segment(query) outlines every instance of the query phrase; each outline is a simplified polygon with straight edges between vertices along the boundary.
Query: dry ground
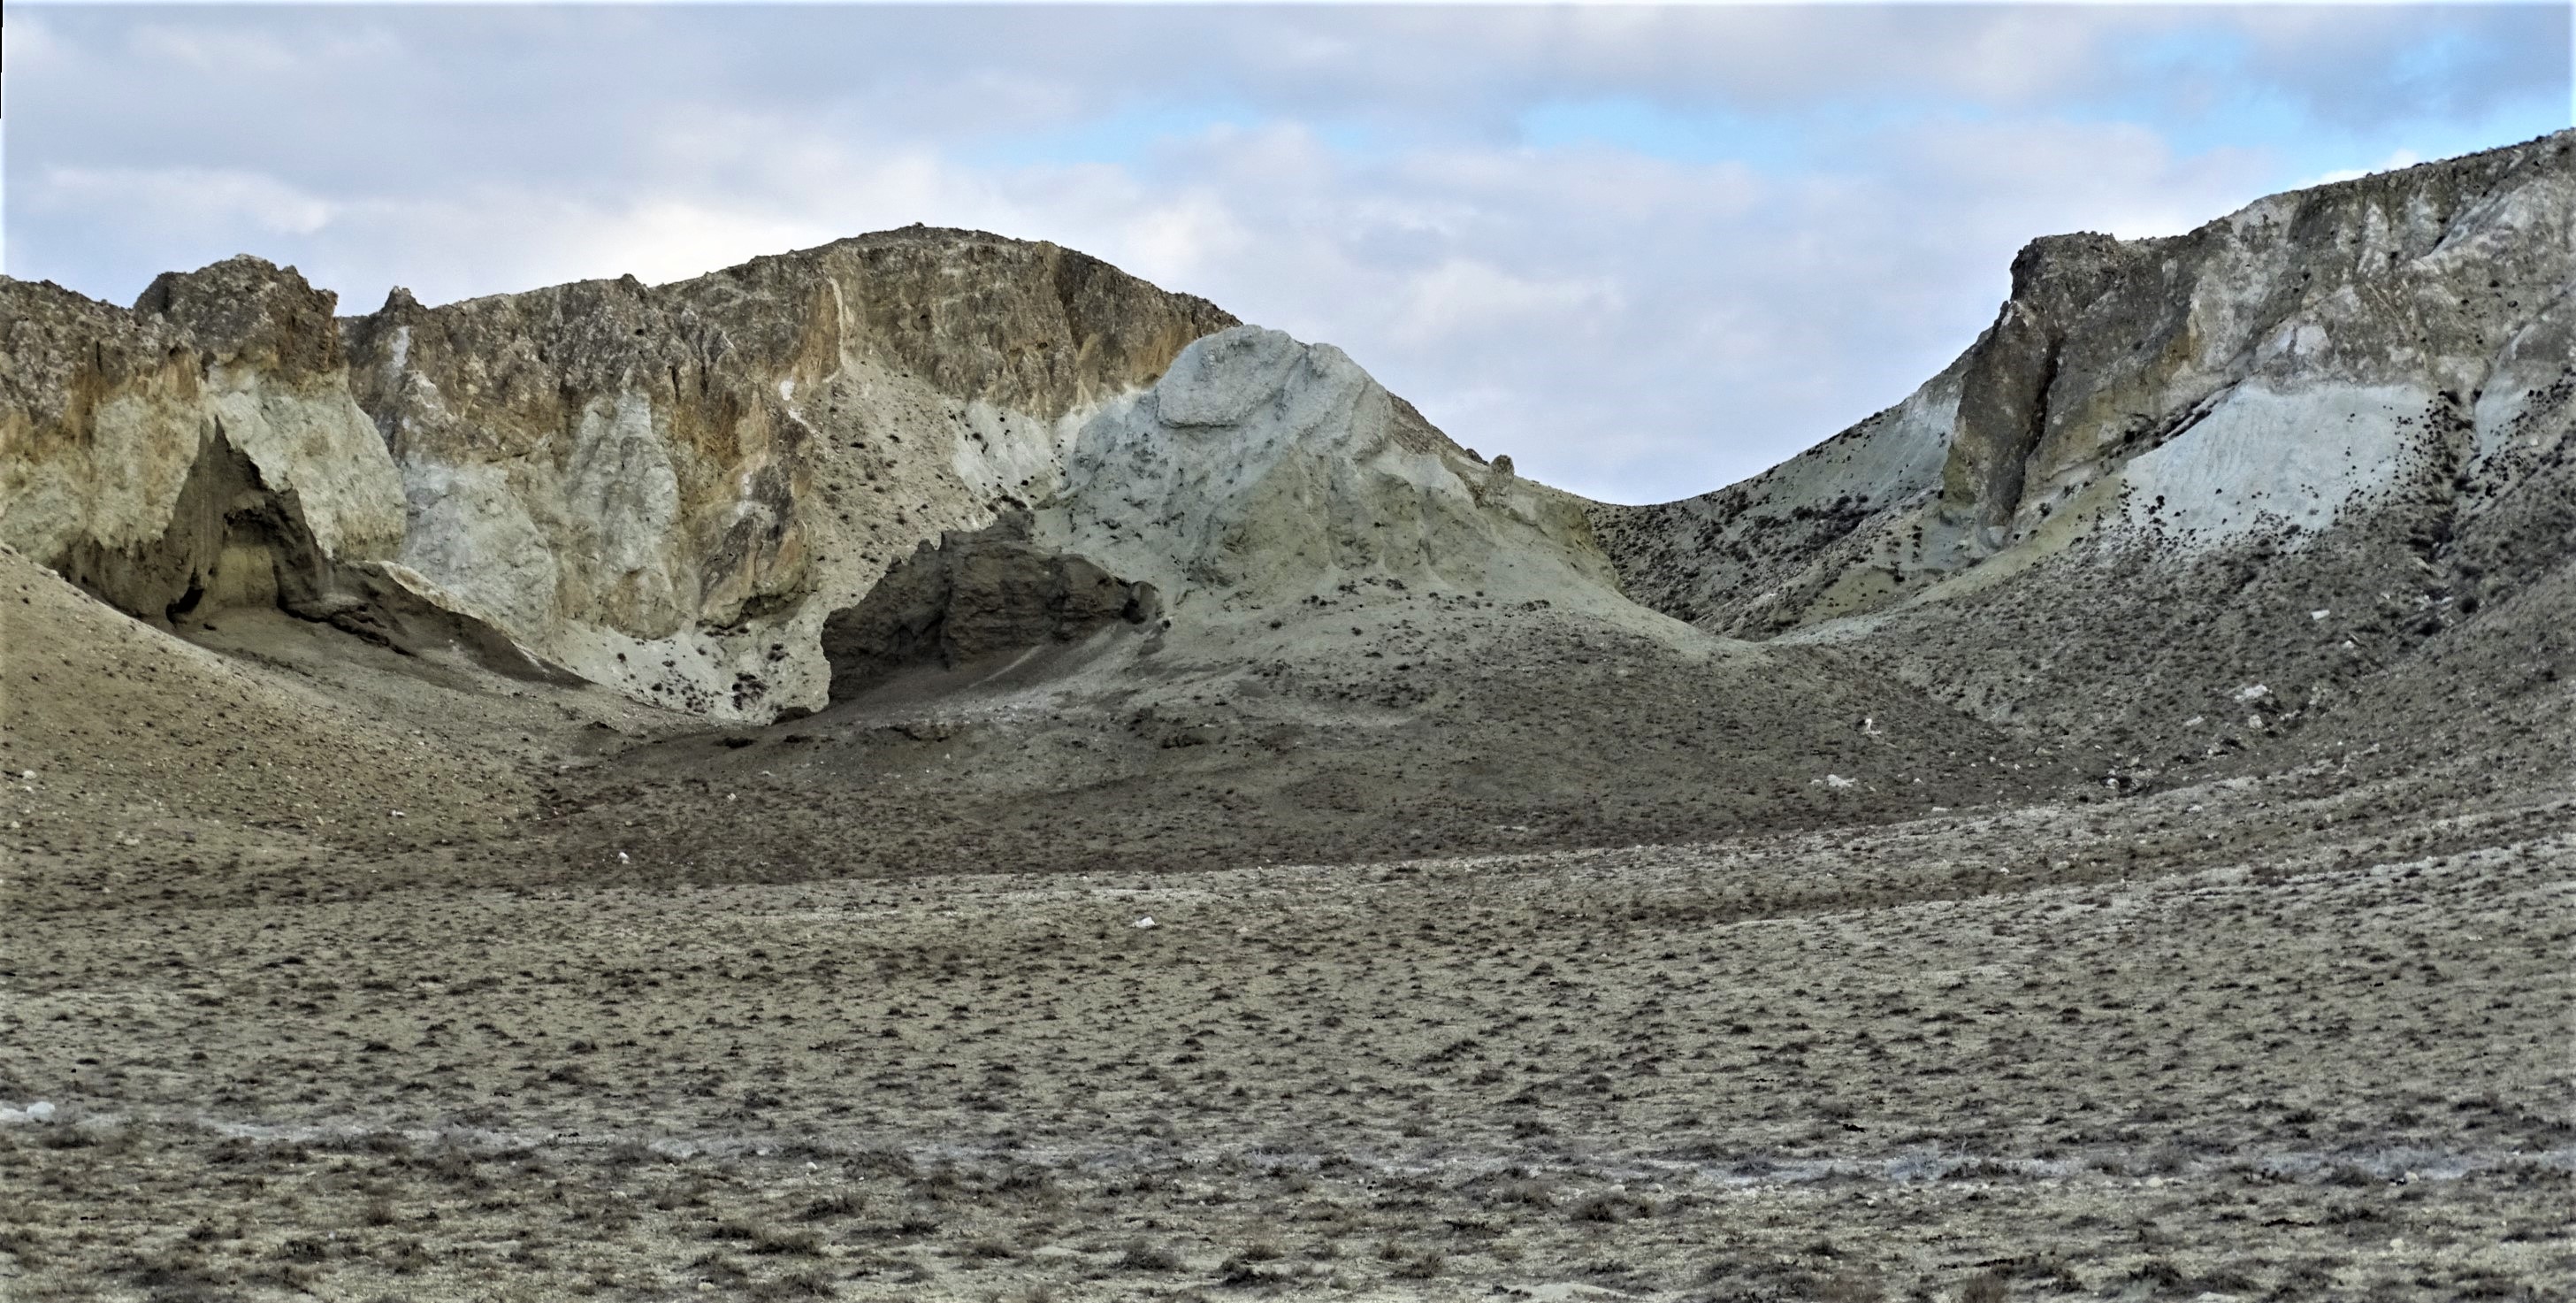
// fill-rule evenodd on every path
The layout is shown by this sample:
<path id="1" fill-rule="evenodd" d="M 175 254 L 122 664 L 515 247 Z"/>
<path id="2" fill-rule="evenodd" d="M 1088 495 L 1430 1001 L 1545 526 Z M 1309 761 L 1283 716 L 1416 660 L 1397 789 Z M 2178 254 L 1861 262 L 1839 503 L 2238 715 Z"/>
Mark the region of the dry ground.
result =
<path id="1" fill-rule="evenodd" d="M 2143 793 L 2104 784 L 2092 750 L 1951 715 L 1814 647 L 1677 664 L 1580 629 L 1477 654 L 1425 605 L 1380 605 L 1350 658 L 1171 668 L 1150 700 L 1097 696 L 1052 713 L 945 690 L 722 734 L 611 698 L 402 657 L 272 613 L 229 612 L 180 639 L 117 615 L 0 553 L 0 771 L 0 1299 L 1443 1298 L 2569 1298 L 2575 821 L 2563 684 L 2456 710 L 2446 697 L 2513 681 L 2466 644 L 2378 708 Z"/>
<path id="2" fill-rule="evenodd" d="M 2566 1298 L 2576 1259 L 2570 1228 L 2570 807 L 2564 797 L 2322 837 L 2249 867 L 2213 847 L 2263 823 L 2315 824 L 2329 811 L 2244 782 L 2100 807 L 2043 807 L 1693 846 L 1155 875 L 1004 875 L 658 888 L 405 886 L 333 900 L 173 909 L 123 901 L 49 912 L 6 959 L 0 1097 L 22 1110 L 0 1133 L 0 1293 L 15 1298 L 817 1297 L 947 1299 L 1660 1297 L 1664 1298 Z"/>

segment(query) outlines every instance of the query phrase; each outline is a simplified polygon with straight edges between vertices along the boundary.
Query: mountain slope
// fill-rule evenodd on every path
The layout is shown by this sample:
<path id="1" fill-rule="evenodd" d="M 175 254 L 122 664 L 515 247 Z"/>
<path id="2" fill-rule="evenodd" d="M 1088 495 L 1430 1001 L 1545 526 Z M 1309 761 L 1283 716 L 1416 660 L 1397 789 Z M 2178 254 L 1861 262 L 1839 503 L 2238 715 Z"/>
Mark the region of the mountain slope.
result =
<path id="1" fill-rule="evenodd" d="M 916 228 L 856 238 L 664 286 L 602 280 L 426 308 L 398 289 L 375 314 L 334 320 L 334 297 L 248 256 L 159 280 L 129 312 L 46 285 L 0 279 L 0 537 L 145 619 L 272 600 L 382 636 L 424 603 L 580 674 L 646 701 L 721 717 L 760 718 L 823 699 L 814 625 L 915 543 L 1053 490 L 1072 423 L 1157 375 L 1184 343 L 1234 320 L 1203 300 L 1166 293 L 1074 251 L 976 233 Z"/>
<path id="2" fill-rule="evenodd" d="M 2502 598 L 2544 585 L 2566 567 L 2576 535 L 2576 303 L 2576 132 L 2523 145 L 2266 199 L 2181 237 L 2131 242 L 2079 235 L 2035 242 L 2016 260 L 2014 297 L 1969 352 L 1905 403 L 1756 479 L 1704 497 L 1650 508 L 1594 507 L 1595 526 L 1633 597 L 1719 632 L 1832 643 L 1988 719 L 2091 750 L 2118 782 L 2252 749 L 2326 720 L 2373 675 L 2407 662 Z M 2565 667 L 2566 647 L 2544 636 L 2528 653 L 2543 670 Z"/>
<path id="3" fill-rule="evenodd" d="M 1326 860 L 1724 836 L 1749 828 L 1872 825 L 1970 805 L 2116 797 L 2249 775 L 2417 805 L 2518 800 L 2569 770 L 2568 570 L 2576 519 L 2567 316 L 2572 134 L 2272 200 L 2172 241 L 2043 240 L 2024 253 L 1998 324 L 1910 400 L 1746 485 L 1660 508 L 1590 506 L 1474 457 L 1335 349 L 1258 329 L 1064 250 L 965 232 L 886 232 L 659 288 L 609 281 L 343 320 L 295 275 L 245 258 L 163 281 L 131 312 L 15 281 L 0 393 L 0 536 L 162 629 L 158 658 L 206 653 L 338 719 L 380 717 L 454 764 L 517 755 L 447 828 L 405 830 L 447 872 L 719 878 L 1281 857 Z M 67 742 L 77 722 L 53 707 L 20 712 L 12 747 L 131 787 L 129 762 Z M 520 811 L 504 836 L 478 811 Z"/>

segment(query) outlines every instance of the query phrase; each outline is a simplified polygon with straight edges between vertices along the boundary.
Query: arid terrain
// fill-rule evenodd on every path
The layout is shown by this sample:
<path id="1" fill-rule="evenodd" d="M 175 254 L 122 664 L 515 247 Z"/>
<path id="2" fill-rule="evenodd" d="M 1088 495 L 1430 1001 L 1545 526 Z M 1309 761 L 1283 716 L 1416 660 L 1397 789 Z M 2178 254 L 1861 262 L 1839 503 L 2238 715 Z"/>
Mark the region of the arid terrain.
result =
<path id="1" fill-rule="evenodd" d="M 611 281 L 347 318 L 294 272 L 244 258 L 165 278 L 132 310 L 0 280 L 0 1299 L 666 1299 L 2564 1299 L 2576 1289 L 2576 255 L 2576 132 L 2268 200 L 2171 241 L 2060 237 L 2032 244 L 1993 330 L 1906 403 L 1747 483 L 1659 507 L 1585 503 L 1463 447 L 1335 349 L 1259 329 L 1065 250 L 968 232 L 888 231 L 663 287 Z"/>

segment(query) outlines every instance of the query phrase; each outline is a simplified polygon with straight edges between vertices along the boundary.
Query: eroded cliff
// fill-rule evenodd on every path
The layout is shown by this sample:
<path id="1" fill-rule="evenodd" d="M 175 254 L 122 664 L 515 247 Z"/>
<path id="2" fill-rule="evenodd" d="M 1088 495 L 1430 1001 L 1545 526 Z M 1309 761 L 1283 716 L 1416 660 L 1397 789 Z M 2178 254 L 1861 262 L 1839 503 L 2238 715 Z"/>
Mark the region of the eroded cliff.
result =
<path id="1" fill-rule="evenodd" d="M 1969 351 L 1909 399 L 1766 474 L 1709 495 L 1648 508 L 1597 507 L 1593 516 L 1632 596 L 1713 629 L 1754 637 L 1896 603 L 2007 553 L 2055 550 L 2077 537 L 2162 538 L 2180 556 L 2263 538 L 2297 549 L 2350 513 L 2414 502 L 2435 518 L 2480 511 L 2563 446 L 2570 352 L 2569 287 L 2576 279 L 2576 132 L 2523 145 L 2268 198 L 2179 237 L 2133 241 L 2084 234 L 2035 240 L 2014 262 L 2012 296 Z"/>
<path id="2" fill-rule="evenodd" d="M 1595 507 L 1594 519 L 1632 597 L 1718 632 L 1830 644 L 1979 715 L 2098 753 L 2104 782 L 2128 787 L 2318 727 L 2352 758 L 2423 754 L 2423 737 L 2503 734 L 2548 742 L 2551 765 L 2575 765 L 2564 594 L 2576 556 L 2576 307 L 2576 131 L 2522 145 L 2269 198 L 2177 238 L 2125 242 L 2080 235 L 2035 241 L 2015 262 L 2012 298 L 1969 352 L 1905 402 L 1762 476 L 1707 496 L 1649 508 Z M 2443 660 L 2484 667 L 2448 699 L 2422 693 Z"/>
<path id="3" fill-rule="evenodd" d="M 176 619 L 211 603 L 276 603 L 317 618 L 344 617 L 380 633 L 432 607 L 640 699 L 718 716 L 758 717 L 823 699 L 820 618 L 856 597 L 914 544 L 1056 489 L 1070 435 L 1091 410 L 1152 380 L 1188 341 L 1234 321 L 1204 300 L 1166 293 L 1081 253 L 972 232 L 910 228 L 767 258 L 670 286 L 599 280 L 428 308 L 398 289 L 376 313 L 334 321 L 332 296 L 251 257 L 159 280 L 129 312 L 45 285 L 0 281 L 8 316 L 0 400 L 0 536 L 136 615 Z"/>
<path id="4" fill-rule="evenodd" d="M 468 596 L 575 671 L 645 699 L 716 715 L 764 716 L 787 704 L 819 705 L 827 672 L 815 647 L 822 615 L 862 594 L 892 560 L 945 530 L 983 525 L 999 504 L 1052 490 L 1070 423 L 1104 400 L 1151 380 L 1186 342 L 1233 319 L 1201 299 L 1169 294 L 1076 252 L 977 233 L 916 228 L 851 239 L 665 286 L 601 280 L 426 309 L 398 290 L 379 313 L 346 322 L 355 397 L 374 416 L 401 474 L 410 517 L 403 562 Z"/>

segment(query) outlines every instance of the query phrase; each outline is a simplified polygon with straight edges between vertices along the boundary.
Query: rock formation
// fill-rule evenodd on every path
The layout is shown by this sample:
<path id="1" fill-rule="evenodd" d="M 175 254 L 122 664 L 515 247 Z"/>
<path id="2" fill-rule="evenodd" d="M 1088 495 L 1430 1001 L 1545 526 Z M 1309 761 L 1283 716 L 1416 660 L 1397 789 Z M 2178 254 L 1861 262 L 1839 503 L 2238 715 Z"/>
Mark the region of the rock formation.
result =
<path id="1" fill-rule="evenodd" d="M 822 615 L 862 594 L 887 564 L 944 530 L 984 525 L 1003 498 L 1034 498 L 1052 489 L 1069 425 L 1093 407 L 1154 377 L 1185 342 L 1233 320 L 1202 300 L 1162 292 L 1078 252 L 968 232 L 915 228 L 844 241 L 666 286 L 601 280 L 426 309 L 398 290 L 378 313 L 346 322 L 355 397 L 373 415 L 400 470 L 411 518 L 401 559 L 494 612 L 515 633 L 586 676 L 650 701 L 722 716 L 763 718 L 786 704 L 819 705 L 826 671 L 815 645 Z"/>
<path id="2" fill-rule="evenodd" d="M 823 699 L 818 623 L 918 542 L 988 522 L 999 503 L 1052 492 L 1071 433 L 1091 410 L 1152 380 L 1184 343 L 1234 320 L 1200 299 L 1168 294 L 1077 252 L 967 232 L 910 228 L 765 259 L 678 284 L 649 288 L 627 277 L 426 308 L 398 289 L 375 314 L 332 321 L 333 297 L 251 257 L 159 281 L 130 313 L 44 285 L 0 281 L 9 311 L 0 408 L 0 539 L 47 561 L 137 616 L 272 599 L 323 618 L 366 605 L 336 574 L 354 564 L 417 600 L 499 633 L 502 641 L 644 700 L 725 717 L 757 717 Z M 403 623 L 379 611 L 360 622 L 373 629 Z"/>
<path id="3" fill-rule="evenodd" d="M 835 698 L 850 695 L 900 665 L 935 660 L 943 665 L 1073 637 L 1121 617 L 1132 623 L 1163 614 L 1224 643 L 1234 621 L 1272 613 L 1289 616 L 1341 594 L 1478 591 L 1480 596 L 1630 612 L 1575 500 L 1478 461 L 1330 345 L 1305 345 L 1278 331 L 1240 325 L 1193 341 L 1154 386 L 1106 405 L 1075 433 L 1058 492 L 980 533 L 954 533 L 894 568 L 860 604 L 829 617 L 822 634 Z"/>
<path id="4" fill-rule="evenodd" d="M 1061 494 L 1040 513 L 1041 535 L 1123 573 L 1150 578 L 1186 610 L 1193 594 L 1253 608 L 1293 601 L 1358 578 L 1526 595 L 1612 590 L 1613 576 L 1574 500 L 1483 464 L 1379 385 L 1338 349 L 1247 325 L 1190 344 L 1156 386 L 1093 417 L 1075 437 Z"/>
<path id="5" fill-rule="evenodd" d="M 2182 237 L 2126 242 L 2085 234 L 2036 241 L 2015 261 L 2012 297 L 1973 347 L 1905 401 L 1764 475 L 1705 497 L 1640 509 L 1581 502 L 1462 449 L 1331 346 L 1302 344 L 1058 247 L 922 227 L 856 238 L 660 287 L 604 280 L 426 308 L 398 290 L 377 313 L 334 321 L 332 297 L 254 258 L 162 278 L 128 311 L 42 285 L 0 281 L 0 538 L 136 615 L 172 621 L 226 605 L 274 605 L 409 649 L 448 648 L 521 674 L 578 674 L 645 703 L 759 722 L 926 656 L 948 664 L 1012 645 L 1073 638 L 1147 586 L 1182 630 L 1276 629 L 1325 604 L 1414 591 L 1573 611 L 1689 657 L 1711 654 L 1632 602 L 1719 635 L 1824 642 L 1995 723 L 2043 722 L 2108 747 L 2131 775 L 2247 740 L 2181 733 L 2259 679 L 2275 699 L 2260 734 L 2312 717 L 2415 645 L 2559 576 L 2571 531 L 2569 283 L 2576 280 L 2576 134 L 2268 199 Z M 2544 620 L 2525 662 L 2556 664 Z M 1021 503 L 1028 521 L 975 535 Z M 938 539 L 882 590 L 886 568 Z"/>
<path id="6" fill-rule="evenodd" d="M 0 279 L 6 343 L 0 345 L 0 541 L 40 560 L 131 614 L 167 620 L 237 605 L 275 606 L 411 650 L 453 649 L 512 673 L 557 674 L 474 606 L 394 560 L 406 536 L 401 482 L 375 427 L 351 399 L 331 295 L 259 260 L 245 257 L 158 278 L 129 312 L 45 285 Z"/>
<path id="7" fill-rule="evenodd" d="M 2159 541 L 2180 556 L 2259 538 L 2302 549 L 2351 514 L 2412 503 L 2443 519 L 2482 512 L 2563 453 L 2570 370 L 2569 285 L 2576 280 L 2576 135 L 2562 133 L 2523 145 L 2268 198 L 2182 236 L 2125 242 L 2094 234 L 2038 239 L 2014 260 L 2012 297 L 1968 352 L 1906 400 L 1767 473 L 1713 494 L 1649 508 L 1595 507 L 1594 517 L 1633 597 L 1716 630 L 1755 637 L 1903 601 L 2000 556 L 2053 552 L 2079 537 Z"/>
<path id="8" fill-rule="evenodd" d="M 2556 733 L 2551 764 L 2576 765 L 2568 691 L 2570 564 L 2576 564 L 2576 134 L 2269 198 L 2180 237 L 2122 243 L 2098 235 L 2036 241 L 2015 261 L 2014 292 L 1995 323 L 1961 358 L 1911 398 L 1774 470 L 1716 494 L 1650 508 L 1594 507 L 1594 519 L 1632 597 L 1717 632 L 1828 644 L 1988 719 L 2097 754 L 2101 777 L 2116 788 L 2169 780 L 2301 734 L 2351 755 L 2417 757 L 2423 764 L 2479 752 L 2497 730 L 2530 738 Z M 2391 687 L 2429 682 L 2425 659 L 2468 656 L 2491 672 L 2455 701 Z M 2465 739 L 2423 759 L 2424 737 Z"/>
<path id="9" fill-rule="evenodd" d="M 924 542 L 913 555 L 895 563 L 857 605 L 831 614 L 821 628 L 822 651 L 833 672 L 829 692 L 837 699 L 857 694 L 904 666 L 928 664 L 950 667 L 1050 644 L 1074 642 L 1101 628 L 1116 625 L 1146 626 L 1162 618 L 1161 601 L 1152 584 L 1123 582 L 1082 557 L 1042 549 L 1031 544 L 1031 518 L 1025 510 L 1010 509 L 984 530 L 947 532 L 936 546 Z"/>
<path id="10" fill-rule="evenodd" d="M 40 283 L 5 282 L 7 347 L 0 355 L 0 432 L 8 453 L 0 462 L 0 537 L 139 614 L 186 610 L 205 598 L 275 600 L 322 613 L 335 601 L 331 563 L 389 559 L 401 545 L 403 521 L 399 480 L 371 424 L 349 397 L 329 296 L 250 258 L 156 280 L 133 312 L 121 312 Z"/>

